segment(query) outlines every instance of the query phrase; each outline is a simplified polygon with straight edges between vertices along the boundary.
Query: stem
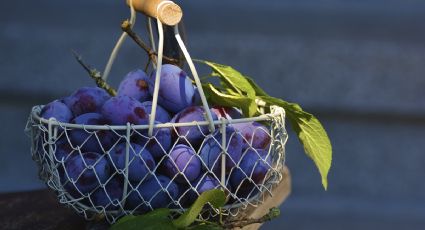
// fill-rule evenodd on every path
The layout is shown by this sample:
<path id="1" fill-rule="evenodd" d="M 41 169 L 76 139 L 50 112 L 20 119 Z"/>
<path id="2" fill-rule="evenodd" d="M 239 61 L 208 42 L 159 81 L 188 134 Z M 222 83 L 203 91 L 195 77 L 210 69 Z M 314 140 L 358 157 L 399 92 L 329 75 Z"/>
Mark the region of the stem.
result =
<path id="1" fill-rule="evenodd" d="M 149 57 L 155 64 L 157 63 L 156 58 L 157 60 L 157 53 L 151 49 L 148 45 L 146 45 L 140 37 L 132 30 L 131 26 L 131 22 L 127 20 L 126 20 L 122 23 L 121 28 L 121 29 L 129 35 L 136 43 L 138 45 L 147 53 Z M 164 56 L 163 55 L 163 59 L 169 63 L 171 63 L 175 65 L 177 65 L 179 61 L 176 59 L 170 57 Z"/>
<path id="2" fill-rule="evenodd" d="M 93 68 L 92 68 L 83 61 L 81 55 L 79 55 L 76 51 L 72 50 L 71 51 L 79 64 L 88 72 L 90 77 L 96 82 L 97 86 L 103 89 L 108 92 L 111 96 L 116 96 L 117 93 L 116 92 L 106 81 L 102 79 L 101 73 L 97 70 Z"/>
<path id="3" fill-rule="evenodd" d="M 275 208 L 271 208 L 267 214 L 260 218 L 254 219 L 247 219 L 231 221 L 224 224 L 223 227 L 225 229 L 241 228 L 251 224 L 262 223 L 269 221 L 279 216 L 280 215 L 280 211 L 278 208 L 274 207 Z"/>

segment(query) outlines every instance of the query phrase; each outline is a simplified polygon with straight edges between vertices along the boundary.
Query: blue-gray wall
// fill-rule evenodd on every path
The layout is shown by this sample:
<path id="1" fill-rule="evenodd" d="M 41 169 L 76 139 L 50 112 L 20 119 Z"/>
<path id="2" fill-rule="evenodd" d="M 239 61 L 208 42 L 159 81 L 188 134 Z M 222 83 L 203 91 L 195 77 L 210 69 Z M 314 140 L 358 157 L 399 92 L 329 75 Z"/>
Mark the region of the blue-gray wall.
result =
<path id="1" fill-rule="evenodd" d="M 226 1 L 198 0 L 194 1 L 179 1 L 183 7 L 192 56 L 228 64 L 251 76 L 272 95 L 300 103 L 307 110 L 317 115 L 327 129 L 334 146 L 334 160 L 329 179 L 330 184 L 328 193 L 322 190 L 319 177 L 313 165 L 305 156 L 292 132 L 288 143 L 287 162 L 292 174 L 293 192 L 282 208 L 282 218 L 266 225 L 264 229 L 377 229 L 425 229 L 425 141 L 425 2 L 418 0 L 376 0 L 360 1 L 338 0 L 246 1 L 238 0 Z M 35 189 L 45 186 L 38 180 L 35 165 L 29 157 L 29 143 L 23 131 L 31 105 L 41 104 L 68 94 L 77 88 L 92 83 L 70 54 L 69 49 L 75 49 L 84 55 L 85 60 L 102 70 L 113 45 L 120 33 L 119 23 L 128 16 L 128 10 L 121 1 L 87 0 L 62 1 L 41 0 L 37 1 L 1 1 L 0 6 L 0 116 L 2 123 L 0 145 L 0 192 Z M 127 42 L 111 74 L 112 83 L 116 85 L 125 73 L 145 63 L 145 54 L 132 43 Z M 142 19 L 138 24 L 138 30 L 143 31 Z"/>

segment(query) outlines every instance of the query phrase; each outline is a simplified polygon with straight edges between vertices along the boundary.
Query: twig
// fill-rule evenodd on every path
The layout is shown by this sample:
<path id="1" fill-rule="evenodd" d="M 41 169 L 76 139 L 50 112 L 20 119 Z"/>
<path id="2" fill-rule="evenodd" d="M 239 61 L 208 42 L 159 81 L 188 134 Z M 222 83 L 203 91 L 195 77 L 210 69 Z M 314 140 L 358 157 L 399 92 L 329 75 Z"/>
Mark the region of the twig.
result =
<path id="1" fill-rule="evenodd" d="M 279 216 L 280 215 L 280 211 L 278 208 L 274 207 L 269 210 L 269 213 L 268 213 L 262 217 L 257 219 L 247 219 L 231 221 L 224 224 L 223 227 L 225 229 L 241 228 L 251 224 L 262 223 L 269 221 Z"/>
<path id="2" fill-rule="evenodd" d="M 71 51 L 78 62 L 89 74 L 92 79 L 94 79 L 98 87 L 99 87 L 105 90 L 112 96 L 116 96 L 117 93 L 116 92 L 107 82 L 102 79 L 101 73 L 97 70 L 93 68 L 92 68 L 83 61 L 82 58 L 76 51 L 72 50 Z"/>
<path id="3" fill-rule="evenodd" d="M 121 29 L 129 35 L 136 43 L 138 45 L 143 49 L 145 50 L 151 60 L 155 63 L 156 63 L 156 59 L 157 53 L 154 51 L 147 45 L 143 42 L 141 38 L 132 30 L 131 26 L 131 22 L 127 20 L 125 20 L 121 25 Z M 163 55 L 163 59 L 169 63 L 171 63 L 176 65 L 180 62 L 178 60 L 170 57 L 164 56 Z"/>

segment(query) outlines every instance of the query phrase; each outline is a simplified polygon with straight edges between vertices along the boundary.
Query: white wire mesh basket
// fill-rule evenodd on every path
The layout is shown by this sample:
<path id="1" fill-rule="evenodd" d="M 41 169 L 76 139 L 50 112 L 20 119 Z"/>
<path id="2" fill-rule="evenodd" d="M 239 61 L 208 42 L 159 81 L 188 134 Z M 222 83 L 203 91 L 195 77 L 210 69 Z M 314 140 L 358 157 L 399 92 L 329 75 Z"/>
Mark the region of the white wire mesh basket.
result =
<path id="1" fill-rule="evenodd" d="M 269 114 L 248 118 L 232 119 L 224 117 L 214 121 L 194 65 L 178 31 L 178 26 L 175 26 L 175 36 L 188 64 L 199 92 L 205 114 L 205 120 L 182 123 L 155 123 L 155 117 L 161 71 L 163 47 L 164 42 L 162 24 L 158 19 L 158 52 L 152 108 L 148 125 L 136 125 L 130 124 L 118 126 L 102 125 L 85 125 L 60 122 L 53 118 L 45 119 L 39 116 L 43 106 L 34 106 L 30 115 L 26 129 L 31 139 L 31 153 L 39 168 L 39 176 L 57 195 L 60 203 L 72 207 L 75 211 L 89 220 L 99 216 L 105 217 L 109 223 L 115 223 L 121 216 L 142 213 L 159 208 L 169 208 L 179 214 L 191 205 L 202 192 L 211 189 L 222 189 L 227 196 L 227 203 L 220 211 L 208 206 L 201 214 L 200 219 L 211 219 L 220 214 L 230 218 L 235 217 L 249 207 L 255 207 L 262 203 L 265 196 L 273 196 L 272 188 L 282 181 L 282 169 L 285 163 L 285 145 L 288 137 L 285 128 L 285 112 L 283 108 L 272 106 Z M 194 134 L 198 135 L 196 144 L 190 136 Z M 149 151 L 151 158 L 143 152 Z M 167 141 L 167 135 L 172 137 Z"/>

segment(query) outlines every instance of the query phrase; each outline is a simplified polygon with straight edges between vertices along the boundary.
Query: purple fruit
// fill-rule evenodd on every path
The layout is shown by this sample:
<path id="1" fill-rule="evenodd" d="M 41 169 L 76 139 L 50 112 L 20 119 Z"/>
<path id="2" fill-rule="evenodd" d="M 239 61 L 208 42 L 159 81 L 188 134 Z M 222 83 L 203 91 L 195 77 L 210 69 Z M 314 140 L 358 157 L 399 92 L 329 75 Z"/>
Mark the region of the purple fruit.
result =
<path id="1" fill-rule="evenodd" d="M 210 170 L 214 173 L 219 177 L 221 174 L 221 163 L 222 147 L 221 149 L 222 141 L 222 133 L 218 130 L 212 135 L 206 139 L 202 146 L 200 150 L 200 156 L 202 160 L 209 170 Z M 242 153 L 242 143 L 243 145 L 242 137 L 230 126 L 226 126 L 226 150 L 227 154 L 226 161 L 226 172 L 230 172 L 230 171 L 240 160 Z"/>
<path id="2" fill-rule="evenodd" d="M 148 138 L 148 134 L 146 130 L 142 132 L 144 136 L 138 136 L 136 139 L 137 143 L 140 143 L 141 146 L 146 146 L 146 147 L 152 155 L 153 157 L 158 158 L 159 158 L 165 155 L 170 149 L 172 144 L 171 129 L 169 128 L 154 128 L 153 130 L 153 134 L 151 138 Z"/>
<path id="3" fill-rule="evenodd" d="M 104 105 L 102 108 L 102 115 L 111 122 L 112 125 L 124 125 L 128 123 L 138 125 L 147 124 L 149 119 L 149 115 L 146 111 L 144 106 L 140 102 L 133 98 L 126 96 L 116 96 L 118 97 L 113 97 L 104 103 Z"/>
<path id="4" fill-rule="evenodd" d="M 70 135 L 71 141 L 74 145 L 78 145 L 83 151 L 90 152 L 100 152 L 107 151 L 115 144 L 119 137 L 115 135 L 113 131 L 107 130 L 97 130 L 99 131 L 91 130 L 79 129 L 75 128 L 70 131 Z M 97 113 L 87 113 L 79 116 L 74 119 L 70 122 L 74 124 L 93 125 L 106 125 L 110 123 L 107 119 L 104 118 L 101 114 Z"/>
<path id="5" fill-rule="evenodd" d="M 151 208 L 154 209 L 167 207 L 171 202 L 172 200 L 176 200 L 179 194 L 179 190 L 177 185 L 167 177 L 162 175 L 157 175 L 156 177 L 152 177 L 148 180 L 141 184 L 137 189 L 132 191 L 129 195 L 127 199 L 127 205 L 132 209 L 136 208 L 140 210 L 147 211 L 151 209 L 146 206 L 143 202 L 150 203 Z"/>
<path id="6" fill-rule="evenodd" d="M 180 183 L 186 182 L 186 178 L 189 181 L 194 181 L 199 175 L 201 171 L 201 163 L 199 159 L 194 150 L 187 146 L 182 144 L 180 144 L 175 146 L 173 150 L 170 152 L 169 156 L 165 161 L 165 169 L 166 173 L 170 178 L 174 178 L 176 175 L 176 181 Z"/>
<path id="7" fill-rule="evenodd" d="M 170 114 L 163 108 L 158 104 L 156 110 L 155 121 L 162 123 L 166 123 L 170 121 L 171 119 Z M 151 114 L 152 102 L 153 101 L 146 101 L 141 104 L 145 107 L 147 113 L 150 115 Z"/>
<path id="8" fill-rule="evenodd" d="M 71 111 L 66 105 L 61 102 L 57 100 L 56 100 L 52 102 L 51 102 L 43 107 L 40 113 L 40 116 L 45 119 L 54 118 L 58 121 L 67 123 L 71 120 L 73 115 Z"/>
<path id="9" fill-rule="evenodd" d="M 67 178 L 63 178 L 66 180 L 64 181 L 69 180 L 65 185 L 66 190 L 72 194 L 78 194 L 77 191 L 82 194 L 87 194 L 91 192 L 102 183 L 106 182 L 110 175 L 110 166 L 107 160 L 101 155 L 97 153 L 93 152 L 87 152 L 82 154 L 78 153 L 74 154 L 69 158 L 65 161 L 65 167 Z"/>
<path id="10" fill-rule="evenodd" d="M 85 113 L 100 112 L 103 105 L 111 96 L 104 90 L 98 87 L 82 87 L 76 91 L 70 96 L 64 99 L 64 103 L 68 106 L 74 115 L 74 116 L 78 116 Z"/>
<path id="11" fill-rule="evenodd" d="M 150 172 L 155 169 L 156 165 L 154 159 L 148 150 L 144 149 L 139 145 L 132 143 L 129 149 L 128 177 L 130 181 L 137 183 L 146 178 L 150 176 Z M 109 153 L 111 160 L 116 168 L 119 170 L 124 170 L 126 167 L 125 162 L 126 164 L 126 143 L 120 143 L 112 148 Z"/>
<path id="12" fill-rule="evenodd" d="M 57 161 L 61 161 L 67 159 L 68 157 L 74 150 L 73 148 L 65 136 L 63 136 L 56 141 L 55 146 L 55 156 Z M 49 145 L 46 145 L 45 148 L 46 152 L 49 152 Z"/>
<path id="13" fill-rule="evenodd" d="M 263 149 L 268 150 L 269 146 L 270 146 L 271 140 L 270 134 L 267 128 L 263 125 L 257 122 L 249 122 L 247 123 L 241 123 L 233 124 L 233 127 L 239 132 L 240 132 L 244 139 L 244 148 L 242 149 L 246 149 L 250 147 L 257 149 Z"/>
<path id="14" fill-rule="evenodd" d="M 115 177 L 108 181 L 106 185 L 99 188 L 92 194 L 91 193 L 91 198 L 95 206 L 102 207 L 106 209 L 107 210 L 115 210 L 117 209 L 121 206 L 119 205 L 123 195 L 123 182 L 117 177 Z"/>
<path id="15" fill-rule="evenodd" d="M 191 145 L 195 146 L 199 146 L 203 139 L 210 133 L 208 125 L 204 125 L 200 126 L 183 126 L 174 128 L 179 136 L 184 136 L 189 141 Z M 185 109 L 173 117 L 172 122 L 177 123 L 181 123 L 197 121 L 205 121 L 206 119 L 203 107 L 197 106 L 192 106 Z M 212 114 L 213 120 L 217 120 L 217 116 L 213 113 Z"/>
<path id="16" fill-rule="evenodd" d="M 192 105 L 196 106 L 197 105 L 202 105 L 202 99 L 201 99 L 199 91 L 197 87 L 196 86 L 194 87 L 195 91 L 192 99 Z"/>
<path id="17" fill-rule="evenodd" d="M 183 188 L 185 189 L 182 193 L 181 204 L 182 202 L 183 207 L 188 207 L 193 204 L 196 199 L 197 199 L 199 195 L 206 191 L 212 190 L 213 189 L 220 188 L 220 181 L 215 178 L 214 176 L 208 175 L 203 175 L 205 176 L 201 176 L 191 183 L 191 188 L 187 192 L 185 191 L 189 188 L 187 186 Z"/>
<path id="18" fill-rule="evenodd" d="M 236 190 L 238 195 L 248 195 L 255 188 L 255 184 L 259 186 L 264 183 L 265 178 L 267 173 L 271 167 L 271 157 L 267 156 L 268 152 L 264 150 L 258 149 L 259 150 L 248 149 L 246 153 L 242 157 L 241 161 L 238 168 L 231 172 L 230 179 L 231 187 Z"/>
<path id="19" fill-rule="evenodd" d="M 131 97 L 139 101 L 145 101 L 150 99 L 149 89 L 148 84 L 149 78 L 145 72 L 139 69 L 137 69 L 127 74 L 123 80 L 120 84 L 118 88 L 117 95 L 120 96 L 124 95 L 127 96 Z"/>
<path id="20" fill-rule="evenodd" d="M 218 119 L 225 118 L 229 120 L 234 119 L 238 119 L 243 118 L 243 116 L 241 112 L 236 109 L 231 107 L 218 106 L 214 106 L 210 109 L 217 115 Z"/>
<path id="21" fill-rule="evenodd" d="M 169 111 L 176 113 L 189 106 L 192 105 L 192 102 L 195 91 L 194 87 L 190 79 L 185 72 L 178 67 L 170 64 L 164 64 L 161 69 L 161 76 L 159 90 L 159 94 L 158 100 L 159 104 Z M 155 72 L 153 72 L 150 77 L 149 86 L 149 90 L 152 96 L 153 95 L 155 82 Z"/>

